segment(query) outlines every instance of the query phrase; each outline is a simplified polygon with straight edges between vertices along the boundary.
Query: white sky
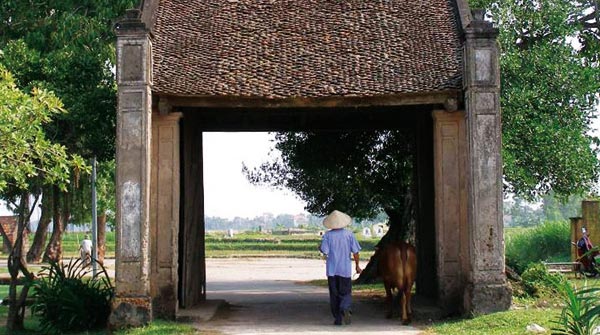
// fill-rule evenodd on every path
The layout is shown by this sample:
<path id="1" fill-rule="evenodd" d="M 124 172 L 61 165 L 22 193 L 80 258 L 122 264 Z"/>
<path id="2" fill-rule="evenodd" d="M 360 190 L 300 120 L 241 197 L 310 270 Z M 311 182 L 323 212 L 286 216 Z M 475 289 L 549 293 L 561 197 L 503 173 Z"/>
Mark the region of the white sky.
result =
<path id="1" fill-rule="evenodd" d="M 9 216 L 14 215 L 13 212 L 8 210 L 4 201 L 0 201 L 0 216 Z"/>
<path id="2" fill-rule="evenodd" d="M 250 184 L 242 172 L 242 161 L 250 168 L 256 167 L 267 160 L 269 151 L 273 145 L 270 141 L 273 135 L 263 132 L 246 132 L 228 133 L 207 132 L 203 134 L 203 149 L 205 209 L 205 216 L 216 216 L 225 218 L 244 217 L 252 218 L 266 213 L 279 214 L 295 214 L 304 213 L 304 202 L 300 201 L 291 191 L 283 191 L 273 190 L 267 187 L 260 187 Z"/>

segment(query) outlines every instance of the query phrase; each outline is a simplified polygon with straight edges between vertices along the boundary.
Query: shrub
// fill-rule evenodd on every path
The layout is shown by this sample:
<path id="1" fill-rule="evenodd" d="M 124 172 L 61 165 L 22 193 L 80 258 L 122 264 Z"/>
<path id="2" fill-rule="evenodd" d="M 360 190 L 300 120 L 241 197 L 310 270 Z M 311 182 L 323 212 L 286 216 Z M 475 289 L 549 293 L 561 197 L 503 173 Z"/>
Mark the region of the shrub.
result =
<path id="1" fill-rule="evenodd" d="M 596 334 L 597 330 L 600 324 L 600 287 L 585 287 L 578 289 L 567 281 L 555 282 L 556 288 L 561 295 L 565 304 L 559 320 L 555 322 L 557 326 L 553 330 L 553 334 L 586 335 Z"/>
<path id="2" fill-rule="evenodd" d="M 557 292 L 556 283 L 561 283 L 567 280 L 559 274 L 553 274 L 549 273 L 544 265 L 540 263 L 533 263 L 523 273 L 521 277 L 523 286 L 527 294 L 533 297 L 544 297 Z"/>
<path id="3" fill-rule="evenodd" d="M 544 261 L 568 261 L 570 258 L 570 228 L 568 222 L 564 221 L 546 222 L 541 225 L 507 237 L 506 242 L 506 263 L 519 273 L 523 272 L 529 264 Z"/>
<path id="4" fill-rule="evenodd" d="M 53 262 L 48 266 L 43 267 L 39 277 L 34 283 L 34 295 L 35 301 L 32 307 L 32 312 L 40 318 L 40 326 L 44 333 L 50 333 L 59 334 L 67 332 L 80 331 L 100 328 L 105 326 L 110 313 L 110 301 L 114 293 L 114 289 L 104 267 L 98 263 L 101 270 L 94 276 L 90 276 L 91 267 L 84 267 L 79 258 L 66 264 Z"/>

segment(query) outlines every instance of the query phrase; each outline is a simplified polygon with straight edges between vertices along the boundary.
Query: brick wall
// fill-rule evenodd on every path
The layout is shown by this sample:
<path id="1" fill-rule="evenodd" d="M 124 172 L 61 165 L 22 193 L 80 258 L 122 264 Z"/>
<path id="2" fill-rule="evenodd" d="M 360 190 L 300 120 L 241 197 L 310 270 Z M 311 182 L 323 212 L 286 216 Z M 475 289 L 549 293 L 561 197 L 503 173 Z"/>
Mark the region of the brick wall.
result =
<path id="1" fill-rule="evenodd" d="M 17 222 L 18 216 L 0 216 L 0 225 L 2 226 L 2 230 L 6 235 L 6 237 L 3 233 L 2 240 L 2 248 L 0 249 L 3 253 L 7 253 L 11 250 L 9 250 L 9 244 L 13 244 L 16 238 L 17 230 Z M 24 250 L 26 250 L 28 245 L 28 239 L 25 237 Z M 25 236 L 27 236 L 28 232 L 26 229 Z M 10 242 L 8 244 L 7 238 Z"/>

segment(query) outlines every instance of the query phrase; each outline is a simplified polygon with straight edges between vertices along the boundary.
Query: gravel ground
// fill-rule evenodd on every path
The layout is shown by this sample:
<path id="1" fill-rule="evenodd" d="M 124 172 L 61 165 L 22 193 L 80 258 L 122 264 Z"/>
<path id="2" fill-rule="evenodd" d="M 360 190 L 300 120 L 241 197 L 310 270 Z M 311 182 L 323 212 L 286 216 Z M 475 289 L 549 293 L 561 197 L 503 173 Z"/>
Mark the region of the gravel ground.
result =
<path id="1" fill-rule="evenodd" d="M 353 304 L 353 316 L 351 325 L 335 326 L 329 308 L 327 288 L 308 285 L 302 282 L 325 278 L 325 264 L 322 260 L 273 258 L 261 259 L 207 259 L 207 299 L 214 301 L 226 301 L 210 320 L 200 321 L 195 324 L 202 332 L 229 334 L 318 334 L 341 333 L 372 334 L 418 334 L 422 332 L 417 328 L 402 325 L 400 319 L 385 319 L 385 308 L 382 297 L 355 297 Z"/>

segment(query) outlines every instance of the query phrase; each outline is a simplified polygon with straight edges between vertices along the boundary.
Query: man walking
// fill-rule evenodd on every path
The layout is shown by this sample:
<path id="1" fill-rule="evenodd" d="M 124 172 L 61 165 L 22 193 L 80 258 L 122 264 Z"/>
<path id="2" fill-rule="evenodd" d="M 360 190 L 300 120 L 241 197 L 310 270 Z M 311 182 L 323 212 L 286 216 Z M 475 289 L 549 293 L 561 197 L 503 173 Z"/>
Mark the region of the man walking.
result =
<path id="1" fill-rule="evenodd" d="M 335 325 L 341 325 L 343 320 L 345 324 L 351 324 L 351 278 L 352 274 L 350 254 L 352 254 L 355 263 L 355 267 L 357 274 L 363 272 L 359 265 L 359 251 L 362 249 L 351 231 L 343 229 L 351 223 L 351 219 L 346 213 L 335 210 L 325 218 L 323 222 L 324 226 L 330 229 L 323 236 L 319 250 L 327 256 L 326 265 L 326 271 L 329 290 L 331 311 L 333 315 Z"/>

